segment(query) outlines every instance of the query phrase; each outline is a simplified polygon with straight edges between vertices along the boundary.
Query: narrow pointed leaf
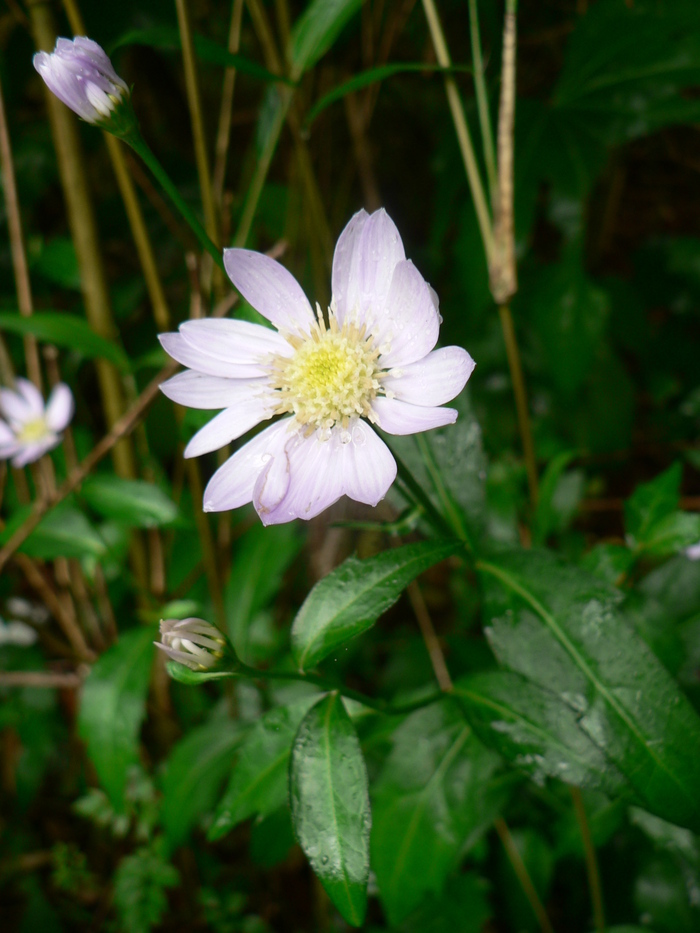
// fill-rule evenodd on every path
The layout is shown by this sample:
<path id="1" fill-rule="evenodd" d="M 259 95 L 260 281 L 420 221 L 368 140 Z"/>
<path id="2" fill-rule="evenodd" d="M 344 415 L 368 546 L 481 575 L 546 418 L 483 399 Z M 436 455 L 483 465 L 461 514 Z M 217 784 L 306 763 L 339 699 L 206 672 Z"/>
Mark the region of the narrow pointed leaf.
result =
<path id="1" fill-rule="evenodd" d="M 341 644 L 370 628 L 382 614 L 396 602 L 404 588 L 423 571 L 461 550 L 463 545 L 457 541 L 432 540 L 393 549 L 364 560 L 351 557 L 321 580 L 310 592 L 295 619 L 291 632 L 293 658 L 301 670 L 309 670 Z"/>
<path id="2" fill-rule="evenodd" d="M 51 311 L 36 313 L 29 317 L 23 317 L 16 313 L 0 312 L 0 329 L 13 333 L 33 335 L 37 340 L 72 350 L 87 358 L 103 358 L 109 360 L 122 370 L 129 370 L 129 361 L 123 350 L 116 344 L 95 333 L 86 321 L 72 314 Z"/>
<path id="3" fill-rule="evenodd" d="M 487 583 L 497 581 L 495 588 L 487 585 L 487 611 L 492 620 L 489 635 L 493 649 L 503 665 L 553 693 L 576 712 L 580 726 L 612 764 L 625 776 L 648 810 L 665 819 L 698 831 L 700 824 L 700 800 L 696 791 L 700 783 L 700 719 L 665 669 L 618 609 L 619 594 L 578 568 L 565 565 L 544 551 L 500 553 L 495 561 L 477 564 Z"/>
<path id="4" fill-rule="evenodd" d="M 319 60 L 331 46 L 345 25 L 360 9 L 363 0 L 311 0 L 294 25 L 290 38 L 288 56 L 291 68 L 291 77 L 296 80 Z"/>
<path id="5" fill-rule="evenodd" d="M 104 474 L 86 478 L 81 488 L 81 494 L 95 511 L 104 516 L 134 527 L 149 528 L 170 524 L 178 517 L 178 507 L 158 486 L 143 480 L 125 479 L 117 476 Z"/>
<path id="6" fill-rule="evenodd" d="M 129 767 L 138 762 L 139 732 L 144 716 L 153 651 L 154 630 L 150 627 L 136 629 L 125 634 L 97 660 L 84 684 L 78 723 L 80 735 L 87 744 L 87 753 L 115 810 L 121 812 L 124 808 L 124 793 Z"/>
<path id="7" fill-rule="evenodd" d="M 362 924 L 366 908 L 366 890 L 369 873 L 369 838 L 371 822 L 367 773 L 359 742 L 353 725 L 338 694 L 332 693 L 323 698 L 311 708 L 302 721 L 293 745 L 290 772 L 290 800 L 295 833 L 313 869 L 333 902 L 345 920 L 355 927 Z"/>
<path id="8" fill-rule="evenodd" d="M 255 723 L 243 741 L 225 793 L 218 806 L 208 834 L 210 840 L 218 840 L 242 821 L 256 814 L 261 817 L 268 816 L 286 804 L 288 788 L 288 766 L 292 745 L 301 720 L 317 698 L 313 696 L 302 701 L 272 710 Z"/>

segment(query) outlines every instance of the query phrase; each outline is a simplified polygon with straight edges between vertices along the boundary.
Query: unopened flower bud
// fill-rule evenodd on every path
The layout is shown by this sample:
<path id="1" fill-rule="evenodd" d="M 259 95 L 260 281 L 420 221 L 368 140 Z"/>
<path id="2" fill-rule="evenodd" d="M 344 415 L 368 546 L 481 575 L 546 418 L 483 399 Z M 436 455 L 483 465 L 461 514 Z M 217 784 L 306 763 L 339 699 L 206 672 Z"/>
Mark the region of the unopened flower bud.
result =
<path id="1" fill-rule="evenodd" d="M 121 137 L 125 137 L 138 129 L 131 104 L 129 87 L 123 79 L 118 76 L 109 58 L 99 44 L 86 37 L 77 37 L 72 40 L 59 38 L 53 53 L 41 52 L 34 55 L 33 64 L 52 93 L 84 120 Z"/>
<path id="2" fill-rule="evenodd" d="M 160 620 L 161 641 L 155 643 L 157 647 L 164 651 L 171 659 L 195 671 L 207 670 L 217 665 L 227 653 L 227 640 L 216 627 L 201 619 L 192 617 L 182 620 Z"/>

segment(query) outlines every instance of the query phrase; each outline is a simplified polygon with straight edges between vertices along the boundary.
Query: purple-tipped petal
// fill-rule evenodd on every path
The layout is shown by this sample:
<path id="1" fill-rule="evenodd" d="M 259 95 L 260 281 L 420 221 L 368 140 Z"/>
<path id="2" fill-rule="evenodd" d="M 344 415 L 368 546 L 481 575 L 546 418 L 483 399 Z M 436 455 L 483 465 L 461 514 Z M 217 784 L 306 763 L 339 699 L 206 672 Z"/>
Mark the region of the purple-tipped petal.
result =
<path id="1" fill-rule="evenodd" d="M 410 404 L 397 399 L 377 398 L 371 404 L 376 417 L 378 426 L 389 434 L 398 435 L 405 435 L 418 433 L 451 424 L 456 420 L 458 413 L 455 409 L 435 407 L 424 407 Z"/>
<path id="2" fill-rule="evenodd" d="M 198 372 L 214 376 L 249 380 L 266 375 L 267 370 L 263 367 L 258 365 L 245 365 L 226 362 L 195 348 L 179 333 L 167 333 L 159 335 L 158 339 L 165 350 L 174 360 L 189 368 Z"/>
<path id="3" fill-rule="evenodd" d="M 293 348 L 279 333 L 261 325 L 238 320 L 205 318 L 186 322 L 180 325 L 179 331 L 189 345 L 209 356 L 238 365 L 259 365 L 273 355 L 290 356 L 293 352 Z"/>
<path id="4" fill-rule="evenodd" d="M 45 413 L 45 419 L 46 423 L 51 430 L 57 433 L 63 431 L 70 421 L 73 415 L 74 409 L 74 401 L 72 393 L 69 387 L 63 383 L 59 383 L 54 387 L 48 401 Z"/>
<path id="5" fill-rule="evenodd" d="M 253 397 L 242 403 L 226 409 L 216 416 L 195 434 L 186 447 L 184 453 L 185 459 L 205 454 L 225 446 L 271 415 L 270 404 L 264 399 Z"/>
<path id="6" fill-rule="evenodd" d="M 382 348 L 388 343 L 388 352 L 383 352 L 380 361 L 383 369 L 401 367 L 417 361 L 426 356 L 434 347 L 439 335 L 439 316 L 430 293 L 429 287 L 411 261 L 403 261 L 396 266 L 385 305 L 377 317 L 373 328 L 375 346 Z"/>
<path id="7" fill-rule="evenodd" d="M 235 248 L 224 250 L 224 264 L 230 279 L 249 304 L 270 321 L 279 330 L 292 333 L 299 332 L 308 332 L 315 319 L 311 306 L 301 287 L 289 271 L 278 262 L 263 254 L 248 250 Z"/>
<path id="8" fill-rule="evenodd" d="M 204 511 L 224 511 L 240 507 L 252 500 L 256 480 L 270 459 L 283 453 L 284 447 L 291 437 L 289 430 L 291 419 L 286 418 L 269 426 L 249 441 L 234 454 L 215 472 L 204 491 L 203 504 Z"/>
<path id="9" fill-rule="evenodd" d="M 161 384 L 160 389 L 166 397 L 180 405 L 201 410 L 213 410 L 227 408 L 244 403 L 257 394 L 262 393 L 267 383 L 266 379 L 249 380 L 229 379 L 208 375 L 191 370 L 186 370 Z"/>
<path id="10" fill-rule="evenodd" d="M 433 351 L 417 362 L 401 367 L 401 376 L 391 375 L 384 378 L 382 383 L 387 392 L 392 392 L 395 398 L 419 406 L 439 406 L 455 398 L 463 389 L 475 366 L 474 359 L 463 349 L 456 346 L 450 346 Z"/>
<path id="11" fill-rule="evenodd" d="M 396 477 L 397 469 L 396 463 L 388 447 L 367 423 L 360 421 L 350 427 L 351 442 L 342 444 L 339 440 L 342 457 L 342 468 L 343 490 L 346 495 L 355 500 L 374 507 L 386 494 Z"/>
<path id="12" fill-rule="evenodd" d="M 351 259 L 343 262 L 343 272 L 338 274 L 340 293 L 335 299 L 336 305 L 340 309 L 339 318 L 340 323 L 348 316 L 368 325 L 371 330 L 386 301 L 390 291 L 395 267 L 405 259 L 404 247 L 396 226 L 383 208 L 366 217 L 360 232 L 354 239 Z M 345 278 L 345 288 L 341 287 Z"/>

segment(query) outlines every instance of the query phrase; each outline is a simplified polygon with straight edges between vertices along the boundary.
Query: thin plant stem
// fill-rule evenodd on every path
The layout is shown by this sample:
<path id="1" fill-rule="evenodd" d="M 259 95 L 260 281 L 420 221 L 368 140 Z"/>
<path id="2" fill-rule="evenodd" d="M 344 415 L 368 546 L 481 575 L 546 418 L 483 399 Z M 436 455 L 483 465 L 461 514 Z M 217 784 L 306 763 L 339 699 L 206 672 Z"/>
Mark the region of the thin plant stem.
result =
<path id="1" fill-rule="evenodd" d="M 469 0 L 470 30 L 475 91 L 482 138 L 482 147 L 491 196 L 492 205 L 496 203 L 496 195 L 498 188 L 498 174 L 494 149 L 493 134 L 489 110 L 488 96 L 484 76 L 484 68 L 481 44 L 478 11 L 478 0 Z"/>
<path id="2" fill-rule="evenodd" d="M 215 159 L 213 177 L 213 194 L 216 207 L 221 214 L 223 206 L 223 194 L 227 160 L 230 141 L 231 120 L 235 87 L 236 71 L 235 67 L 227 66 L 224 73 L 219 120 L 215 148 Z M 238 53 L 240 42 L 243 0 L 233 0 L 228 41 L 228 51 L 233 54 Z"/>
<path id="3" fill-rule="evenodd" d="M 528 407 L 527 395 L 519 350 L 515 333 L 513 321 L 509 305 L 499 305 L 499 315 L 504 339 L 514 392 L 519 429 L 525 462 L 531 503 L 534 509 L 538 499 L 538 478 L 534 445 L 531 430 Z"/>
<path id="4" fill-rule="evenodd" d="M 192 32 L 186 0 L 175 0 L 177 16 L 182 48 L 186 90 L 191 120 L 196 162 L 207 234 L 212 241 L 218 241 L 215 206 L 208 158 L 207 154 L 201 103 L 195 59 Z"/>
<path id="5" fill-rule="evenodd" d="M 543 933 L 554 933 L 553 927 L 539 897 L 525 865 L 515 843 L 505 820 L 499 817 L 495 821 L 494 825 L 522 889 L 530 904 Z"/>
<path id="6" fill-rule="evenodd" d="M 436 633 L 424 598 L 418 583 L 414 580 L 407 586 L 407 593 L 416 617 L 433 669 L 435 676 L 442 692 L 451 692 L 453 688 L 453 683 L 446 664 L 445 658 Z"/>
<path id="7" fill-rule="evenodd" d="M 1 83 L 0 84 L 0 162 L 2 166 L 3 187 L 8 224 L 11 253 L 19 311 L 23 317 L 30 317 L 33 312 L 32 295 L 22 229 L 21 218 L 11 146 Z M 41 392 L 42 384 L 40 360 L 36 338 L 30 334 L 26 334 L 23 338 L 28 377 Z"/>
<path id="8" fill-rule="evenodd" d="M 158 181 L 190 227 L 202 246 L 212 257 L 219 267 L 225 272 L 222 254 L 210 237 L 192 210 L 186 203 L 152 151 L 143 138 L 139 136 L 125 138 L 125 140 L 143 161 Z"/>
<path id="9" fill-rule="evenodd" d="M 580 788 L 571 786 L 570 790 L 575 812 L 581 834 L 584 849 L 586 866 L 593 911 L 596 933 L 604 933 L 606 928 L 601 883 L 596 854 L 591 835 L 582 795 Z"/>
<path id="10" fill-rule="evenodd" d="M 117 330 L 114 322 L 92 199 L 88 187 L 86 169 L 75 116 L 46 87 L 46 98 L 70 226 L 81 274 L 81 284 L 87 319 L 94 331 L 109 340 L 117 340 Z M 104 413 L 108 428 L 118 422 L 125 409 L 124 396 L 120 376 L 116 368 L 106 360 L 100 359 L 96 363 Z M 51 6 L 44 0 L 31 0 L 27 3 L 37 48 L 52 52 L 56 39 L 56 32 Z M 133 447 L 125 437 L 113 450 L 115 469 L 119 475 L 128 478 L 136 477 L 136 466 Z"/>
<path id="11" fill-rule="evenodd" d="M 446 93 L 473 200 L 488 266 L 490 265 L 494 247 L 492 222 L 466 118 L 456 82 L 453 76 L 446 74 L 444 79 Z M 422 0 L 425 13 L 439 66 L 449 70 L 452 64 L 438 13 L 433 0 Z"/>

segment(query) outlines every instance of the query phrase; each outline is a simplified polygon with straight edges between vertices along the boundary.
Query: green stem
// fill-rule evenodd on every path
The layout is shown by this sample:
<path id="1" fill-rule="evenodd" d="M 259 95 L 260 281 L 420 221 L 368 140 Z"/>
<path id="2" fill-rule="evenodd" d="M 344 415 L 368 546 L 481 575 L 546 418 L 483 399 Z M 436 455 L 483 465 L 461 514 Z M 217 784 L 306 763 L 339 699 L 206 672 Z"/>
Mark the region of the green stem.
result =
<path id="1" fill-rule="evenodd" d="M 141 135 L 136 135 L 123 138 L 140 157 L 157 179 L 161 185 L 192 230 L 203 248 L 209 253 L 220 268 L 225 272 L 222 251 L 217 248 L 194 213 L 186 203 Z"/>
<path id="2" fill-rule="evenodd" d="M 587 872 L 593 910 L 596 933 L 605 933 L 606 926 L 599 869 L 582 795 L 580 788 L 570 787 L 573 803 L 583 842 Z"/>
<path id="3" fill-rule="evenodd" d="M 492 128 L 489 111 L 488 98 L 484 76 L 484 69 L 480 37 L 477 0 L 469 0 L 470 30 L 476 99 L 481 130 L 483 151 L 491 196 L 492 206 L 496 203 L 498 188 L 498 175 L 497 171 Z"/>
<path id="4" fill-rule="evenodd" d="M 293 671 L 263 671 L 241 664 L 235 668 L 235 676 L 245 676 L 254 679 L 279 680 L 291 680 L 308 683 L 319 687 L 325 691 L 336 691 L 344 697 L 351 699 L 369 708 L 386 715 L 403 715 L 432 704 L 443 699 L 444 695 L 442 691 L 435 692 L 422 699 L 403 704 L 391 704 L 383 700 L 376 700 L 342 685 L 332 684 L 320 677 L 310 674 L 305 674 Z"/>
<path id="5" fill-rule="evenodd" d="M 451 526 L 435 507 L 429 497 L 415 479 L 408 468 L 394 450 L 390 448 L 396 462 L 398 470 L 398 477 L 406 488 L 412 500 L 422 508 L 426 518 L 437 532 L 448 537 L 453 537 L 455 533 Z"/>

